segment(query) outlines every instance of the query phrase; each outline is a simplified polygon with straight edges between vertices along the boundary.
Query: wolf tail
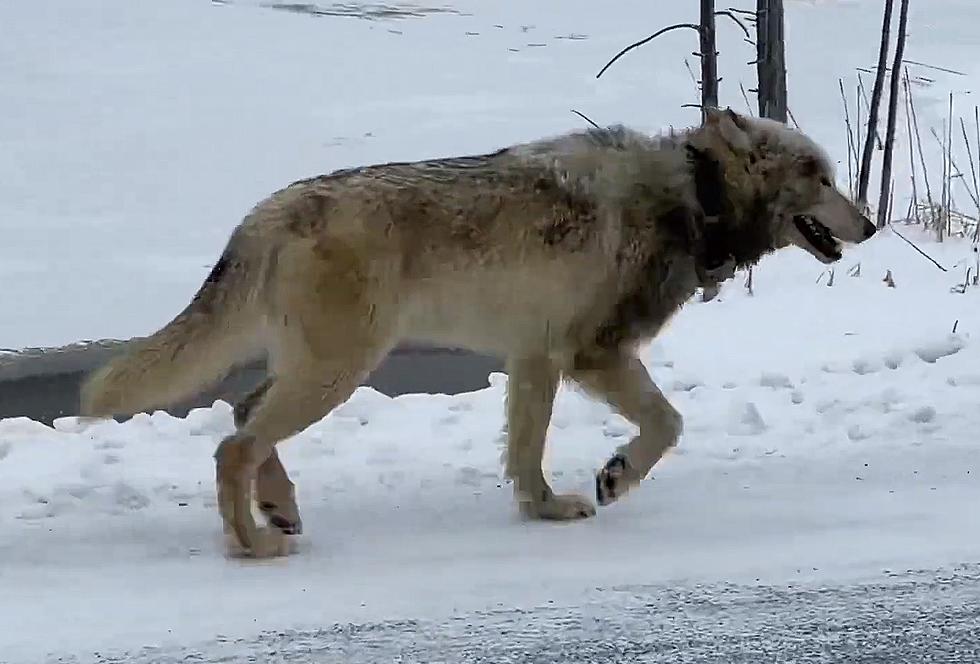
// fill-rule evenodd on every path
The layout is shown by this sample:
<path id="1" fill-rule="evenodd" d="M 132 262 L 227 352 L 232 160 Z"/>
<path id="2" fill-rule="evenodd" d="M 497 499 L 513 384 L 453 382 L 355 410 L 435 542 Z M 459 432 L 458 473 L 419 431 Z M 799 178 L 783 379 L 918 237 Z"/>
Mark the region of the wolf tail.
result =
<path id="1" fill-rule="evenodd" d="M 82 416 L 97 417 L 134 414 L 150 408 L 171 405 L 220 380 L 235 363 L 254 358 L 261 349 L 259 344 L 261 317 L 254 310 L 263 261 L 248 257 L 236 232 L 218 261 L 189 305 L 168 324 L 152 335 L 134 342 L 131 349 L 110 361 L 87 378 L 81 390 L 80 411 Z"/>

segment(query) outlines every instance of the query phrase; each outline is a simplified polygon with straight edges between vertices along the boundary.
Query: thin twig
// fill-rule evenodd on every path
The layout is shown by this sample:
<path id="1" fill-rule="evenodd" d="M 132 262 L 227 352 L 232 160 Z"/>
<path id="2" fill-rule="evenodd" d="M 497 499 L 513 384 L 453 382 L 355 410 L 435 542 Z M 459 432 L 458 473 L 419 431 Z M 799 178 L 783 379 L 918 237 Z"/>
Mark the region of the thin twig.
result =
<path id="1" fill-rule="evenodd" d="M 792 112 L 790 108 L 788 106 L 787 108 L 787 113 L 790 119 L 793 123 L 796 129 L 800 130 L 800 126 Z"/>
<path id="2" fill-rule="evenodd" d="M 689 73 L 697 91 L 700 95 L 700 83 L 697 78 L 697 77 L 689 63 L 688 59 L 685 57 L 684 62 L 686 67 Z"/>
<path id="3" fill-rule="evenodd" d="M 889 226 L 896 235 L 916 250 L 920 254 L 931 262 L 944 273 L 949 271 L 945 268 L 912 242 L 899 233 L 893 224 L 889 222 Z"/>
<path id="4" fill-rule="evenodd" d="M 858 84 L 855 89 L 856 115 L 856 133 L 855 150 L 857 150 L 859 146 L 863 145 L 862 134 L 861 96 L 860 93 L 860 79 L 859 77 Z M 860 177 L 860 163 L 858 166 Z"/>
<path id="5" fill-rule="evenodd" d="M 574 109 L 570 109 L 571 112 L 577 115 L 597 129 L 603 129 L 599 125 L 583 113 L 579 111 Z"/>
<path id="6" fill-rule="evenodd" d="M 978 176 L 976 165 L 973 154 L 964 119 L 960 116 L 960 124 L 963 137 L 967 151 L 973 182 L 974 190 L 970 193 L 980 212 L 980 201 L 975 193 L 980 193 L 980 180 Z"/>
<path id="7" fill-rule="evenodd" d="M 948 209 L 948 186 L 947 156 L 945 143 L 943 139 L 939 139 L 934 128 L 930 127 L 930 130 L 937 139 L 941 148 L 942 162 L 942 185 L 941 189 L 940 214 L 936 230 L 938 239 L 941 243 L 943 240 L 945 224 L 944 218 Z M 944 122 L 943 132 L 945 137 L 945 118 Z"/>
<path id="8" fill-rule="evenodd" d="M 860 91 L 866 107 L 870 110 L 871 103 L 868 97 L 867 90 L 863 83 L 863 79 L 859 68 L 858 75 L 858 79 Z M 875 138 L 878 151 L 879 150 L 883 150 L 883 142 L 877 127 L 875 129 Z"/>
<path id="9" fill-rule="evenodd" d="M 914 102 L 914 98 L 912 94 L 907 67 L 904 71 L 904 73 L 908 95 L 909 108 L 910 108 L 917 147 L 925 185 L 926 189 L 927 200 L 929 205 L 930 214 L 934 214 L 935 206 L 929 181 L 927 164 L 924 155 Z"/>
<path id="10" fill-rule="evenodd" d="M 947 186 L 946 230 L 948 236 L 951 232 L 952 221 L 951 210 L 953 205 L 952 178 L 952 171 L 955 166 L 952 155 L 953 147 L 952 139 L 953 133 L 953 111 L 954 105 L 953 92 L 949 92 L 949 109 L 947 127 L 947 134 L 944 135 L 947 145 L 947 152 L 948 166 L 947 175 L 949 179 Z M 958 166 L 955 170 L 959 171 Z"/>
<path id="11" fill-rule="evenodd" d="M 976 134 L 978 149 L 978 162 L 980 162 L 980 106 L 975 106 L 975 120 Z M 980 209 L 978 209 L 978 220 L 973 239 L 974 243 L 980 242 Z M 977 193 L 980 193 L 979 189 Z"/>
<path id="12" fill-rule="evenodd" d="M 947 151 L 950 167 L 949 172 L 947 175 L 950 181 L 950 192 L 951 190 L 951 182 L 953 178 L 961 178 L 965 188 L 973 203 L 980 208 L 980 200 L 968 181 L 965 179 L 965 175 L 953 158 L 951 154 L 951 145 L 947 146 L 934 128 L 931 128 L 931 133 L 943 151 L 944 155 L 944 159 L 947 158 Z M 947 191 L 946 204 L 948 208 L 950 205 L 950 195 Z M 973 169 L 972 153 L 971 152 L 970 161 L 971 169 Z M 976 177 L 975 168 L 974 170 L 974 178 Z M 967 147 L 969 152 L 969 143 Z"/>
<path id="13" fill-rule="evenodd" d="M 919 215 L 917 183 L 915 159 L 914 140 L 912 128 L 912 115 L 910 111 L 910 107 L 911 93 L 907 79 L 907 69 L 906 76 L 903 82 L 905 90 L 906 118 L 911 173 L 912 195 L 912 211 L 917 223 L 919 220 Z"/>
<path id="14" fill-rule="evenodd" d="M 646 44 L 661 35 L 674 30 L 683 28 L 692 29 L 700 33 L 701 29 L 699 25 L 691 23 L 680 23 L 663 28 L 646 38 L 629 45 L 616 54 L 597 74 L 595 78 L 599 79 L 609 67 L 628 52 Z"/>
<path id="15" fill-rule="evenodd" d="M 745 87 L 740 80 L 739 85 L 744 100 L 747 106 L 749 116 L 751 117 L 754 116 L 754 112 L 747 96 L 747 93 Z"/>
<path id="16" fill-rule="evenodd" d="M 857 162 L 857 155 L 854 144 L 854 136 L 849 114 L 848 106 L 842 78 L 839 78 L 839 83 L 842 102 L 843 103 L 847 133 L 848 161 L 848 177 L 849 191 L 852 198 L 855 192 L 854 184 L 854 169 Z"/>

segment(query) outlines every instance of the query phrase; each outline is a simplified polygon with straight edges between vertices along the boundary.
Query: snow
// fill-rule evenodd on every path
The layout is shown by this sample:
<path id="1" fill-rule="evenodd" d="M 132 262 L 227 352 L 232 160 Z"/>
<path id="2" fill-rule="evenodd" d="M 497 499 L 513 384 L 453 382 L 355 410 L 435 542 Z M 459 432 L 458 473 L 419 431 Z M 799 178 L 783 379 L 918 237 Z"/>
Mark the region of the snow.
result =
<path id="1" fill-rule="evenodd" d="M 977 560 L 980 540 L 966 509 L 980 498 L 975 445 L 980 416 L 980 288 L 954 292 L 978 257 L 966 241 L 935 242 L 911 228 L 898 229 L 949 270 L 943 273 L 890 230 L 848 252 L 832 273 L 797 249 L 768 258 L 754 270 L 751 296 L 738 275 L 712 303 L 690 302 L 642 358 L 686 420 L 684 439 L 639 489 L 590 520 L 571 524 L 525 523 L 518 518 L 501 473 L 505 376 L 491 375 L 487 389 L 463 395 L 409 395 L 392 399 L 364 387 L 327 418 L 281 446 L 284 463 L 295 480 L 306 532 L 289 558 L 253 562 L 224 557 L 214 493 L 213 447 L 232 429 L 231 406 L 221 402 L 179 420 L 159 411 L 121 424 L 61 419 L 52 428 L 20 418 L 0 421 L 0 660 L 14 664 L 55 656 L 79 656 L 251 637 L 265 630 L 317 628 L 351 621 L 452 616 L 464 612 L 579 601 L 595 589 L 623 584 L 832 582 Z M 14 348 L 147 333 L 186 304 L 241 215 L 259 199 L 290 180 L 355 164 L 482 151 L 581 125 L 572 107 L 602 122 L 622 121 L 649 131 L 694 122 L 692 85 L 676 53 L 694 46 L 681 32 L 631 55 L 596 82 L 593 75 L 618 48 L 661 24 L 693 18 L 679 3 L 622 2 L 605 14 L 587 2 L 452 2 L 460 12 L 368 21 L 274 10 L 256 3 L 52 1 L 0 5 L 0 347 Z M 879 2 L 787 2 L 791 107 L 800 123 L 841 160 L 844 154 L 836 78 L 875 61 Z M 940 126 L 948 88 L 964 91 L 980 77 L 975 29 L 980 7 L 972 0 L 943 0 L 944 12 L 914 6 L 908 58 L 965 71 L 966 77 L 929 71 L 936 82 L 918 92 L 923 124 Z M 604 406 L 564 385 L 556 405 L 546 462 L 557 490 L 593 493 L 593 473 L 634 429 Z M 734 29 L 721 28 L 723 101 L 742 108 L 736 81 L 751 82 L 750 51 Z"/>
<path id="2" fill-rule="evenodd" d="M 0 282 L 17 286 L 0 289 L 0 349 L 58 345 L 84 339 L 123 338 L 152 332 L 183 307 L 199 286 L 234 226 L 258 200 L 295 179 L 365 163 L 481 152 L 583 126 L 573 107 L 601 123 L 623 122 L 651 132 L 697 122 L 697 110 L 680 106 L 698 95 L 681 58 L 697 45 L 693 33 L 676 30 L 621 60 L 597 81 L 594 74 L 623 46 L 672 21 L 691 21 L 696 10 L 685 3 L 622 0 L 614 12 L 597 11 L 592 1 L 453 1 L 457 11 L 388 21 L 330 17 L 272 10 L 257 0 L 220 3 L 200 1 L 49 0 L 43 3 L 2 3 L 0 20 Z M 856 66 L 874 66 L 878 40 L 860 38 L 880 25 L 880 1 L 787 3 L 788 62 L 793 116 L 842 163 L 846 152 L 837 78 L 843 75 L 852 90 Z M 944 12 L 914 2 L 908 59 L 967 72 L 965 77 L 910 65 L 911 72 L 936 81 L 916 92 L 926 150 L 936 154 L 928 127 L 942 128 L 948 90 L 956 90 L 959 108 L 976 103 L 965 93 L 980 77 L 980 63 L 969 54 L 980 12 L 975 0 L 943 0 Z M 722 102 L 746 110 L 738 84 L 754 87 L 753 50 L 733 23 L 721 17 L 719 39 Z M 905 189 L 905 148 L 899 147 L 895 180 Z"/>

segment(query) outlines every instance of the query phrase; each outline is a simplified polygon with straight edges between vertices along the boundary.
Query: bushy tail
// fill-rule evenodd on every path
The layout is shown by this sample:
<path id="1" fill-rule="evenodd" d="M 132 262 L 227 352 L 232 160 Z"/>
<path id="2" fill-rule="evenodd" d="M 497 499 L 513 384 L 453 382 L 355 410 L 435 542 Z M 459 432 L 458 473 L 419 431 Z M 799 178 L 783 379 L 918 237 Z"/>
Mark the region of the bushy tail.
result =
<path id="1" fill-rule="evenodd" d="M 236 253 L 234 237 L 190 304 L 166 326 L 149 337 L 133 342 L 133 347 L 94 372 L 82 386 L 80 409 L 82 416 L 99 417 L 134 414 L 150 408 L 168 406 L 193 395 L 221 379 L 235 363 L 254 358 L 257 350 L 258 327 L 261 317 L 252 312 L 257 265 L 248 265 L 245 259 Z"/>

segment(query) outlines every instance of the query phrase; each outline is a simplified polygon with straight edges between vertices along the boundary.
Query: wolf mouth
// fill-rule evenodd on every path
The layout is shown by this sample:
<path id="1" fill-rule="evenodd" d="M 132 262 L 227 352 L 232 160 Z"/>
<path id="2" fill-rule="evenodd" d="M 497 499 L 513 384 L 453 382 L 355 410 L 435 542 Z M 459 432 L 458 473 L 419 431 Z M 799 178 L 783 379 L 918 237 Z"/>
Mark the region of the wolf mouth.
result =
<path id="1" fill-rule="evenodd" d="M 824 257 L 832 261 L 839 260 L 842 256 L 840 244 L 829 229 L 810 215 L 798 215 L 793 218 L 795 227 L 812 247 Z"/>

